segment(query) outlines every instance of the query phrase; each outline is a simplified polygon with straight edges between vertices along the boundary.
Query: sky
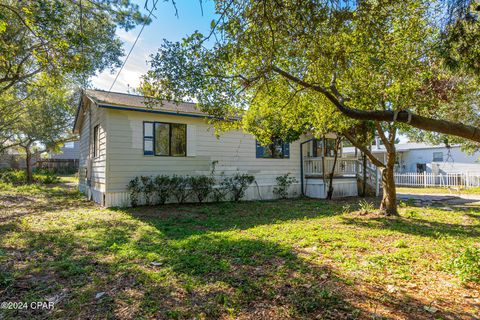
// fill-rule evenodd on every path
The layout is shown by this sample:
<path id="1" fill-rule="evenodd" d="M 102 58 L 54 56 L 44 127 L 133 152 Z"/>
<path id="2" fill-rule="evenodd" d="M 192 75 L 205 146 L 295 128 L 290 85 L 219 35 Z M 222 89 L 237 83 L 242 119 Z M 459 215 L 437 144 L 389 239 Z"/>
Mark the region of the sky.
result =
<path id="1" fill-rule="evenodd" d="M 157 4 L 157 9 L 154 13 L 151 24 L 145 27 L 123 69 L 120 74 L 112 90 L 115 92 L 130 92 L 139 85 L 141 76 L 146 73 L 149 68 L 147 62 L 151 54 L 155 53 L 162 43 L 164 38 L 170 41 L 178 41 L 197 30 L 205 34 L 210 30 L 210 23 L 215 18 L 213 1 L 209 0 L 176 0 L 176 6 L 178 10 L 178 17 L 175 16 L 175 9 L 170 1 L 159 0 Z M 109 90 L 119 69 L 113 73 L 109 70 L 104 71 L 91 79 L 93 88 L 104 90 Z M 128 53 L 141 29 L 141 26 L 127 32 L 123 30 L 117 30 L 117 34 L 123 42 L 125 54 Z M 143 12 L 147 12 L 144 8 L 145 0 L 135 0 Z M 203 16 L 201 7 L 200 3 L 202 3 L 203 11 Z M 122 61 L 127 57 L 125 56 Z"/>

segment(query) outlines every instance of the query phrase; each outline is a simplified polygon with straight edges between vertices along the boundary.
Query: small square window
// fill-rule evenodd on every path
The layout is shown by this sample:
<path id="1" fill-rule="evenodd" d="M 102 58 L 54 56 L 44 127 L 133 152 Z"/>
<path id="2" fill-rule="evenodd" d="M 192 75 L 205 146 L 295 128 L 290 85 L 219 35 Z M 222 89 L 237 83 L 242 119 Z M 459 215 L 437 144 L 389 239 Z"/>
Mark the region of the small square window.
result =
<path id="1" fill-rule="evenodd" d="M 434 152 L 433 155 L 433 162 L 443 162 L 443 153 L 441 152 Z"/>

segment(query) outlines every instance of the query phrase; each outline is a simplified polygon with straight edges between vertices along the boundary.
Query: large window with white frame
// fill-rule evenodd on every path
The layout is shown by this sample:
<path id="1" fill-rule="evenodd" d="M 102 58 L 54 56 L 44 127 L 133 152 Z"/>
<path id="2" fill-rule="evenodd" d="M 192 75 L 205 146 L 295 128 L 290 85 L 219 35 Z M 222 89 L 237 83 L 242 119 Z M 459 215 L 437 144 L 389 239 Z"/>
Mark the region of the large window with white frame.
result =
<path id="1" fill-rule="evenodd" d="M 171 156 L 182 157 L 186 156 L 186 147 L 187 143 L 186 134 L 186 124 L 171 123 L 163 122 L 143 122 L 143 132 L 144 142 L 143 140 L 144 155 L 167 156 Z"/>

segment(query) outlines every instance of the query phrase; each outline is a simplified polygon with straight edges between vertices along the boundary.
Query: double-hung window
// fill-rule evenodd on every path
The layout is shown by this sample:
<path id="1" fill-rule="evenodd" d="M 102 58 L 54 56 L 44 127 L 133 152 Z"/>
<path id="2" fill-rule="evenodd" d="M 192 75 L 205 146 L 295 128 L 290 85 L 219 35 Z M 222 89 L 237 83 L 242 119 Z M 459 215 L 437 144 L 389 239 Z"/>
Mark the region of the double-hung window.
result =
<path id="1" fill-rule="evenodd" d="M 144 151 L 144 155 L 169 156 L 178 156 L 176 157 L 186 156 L 186 124 L 169 123 L 161 122 L 144 122 L 143 133 L 144 139 L 143 143 Z"/>

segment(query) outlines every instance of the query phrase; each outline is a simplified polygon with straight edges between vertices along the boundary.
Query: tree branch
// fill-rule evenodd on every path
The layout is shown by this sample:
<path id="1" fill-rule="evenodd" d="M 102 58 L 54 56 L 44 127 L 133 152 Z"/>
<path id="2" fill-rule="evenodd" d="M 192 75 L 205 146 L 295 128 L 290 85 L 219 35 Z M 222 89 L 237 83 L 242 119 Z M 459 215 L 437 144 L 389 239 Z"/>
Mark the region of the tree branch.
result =
<path id="1" fill-rule="evenodd" d="M 383 143 L 388 153 L 395 151 L 393 150 L 392 150 L 390 141 L 387 138 L 385 133 L 383 129 L 378 121 L 375 121 L 375 125 L 379 136 Z"/>
<path id="2" fill-rule="evenodd" d="M 424 117 L 407 111 L 397 111 L 396 122 L 404 123 L 422 130 L 431 131 L 456 136 L 478 142 L 480 142 L 480 130 L 476 127 L 460 123 L 445 120 L 441 120 Z M 272 71 L 286 78 L 305 87 L 323 94 L 328 100 L 332 102 L 335 107 L 347 117 L 357 120 L 391 122 L 394 120 L 395 112 L 388 110 L 381 111 L 375 110 L 370 111 L 351 108 L 347 106 L 338 99 L 329 91 L 324 87 L 309 83 L 273 65 Z"/>
<path id="3" fill-rule="evenodd" d="M 352 136 L 347 132 L 342 132 L 342 136 L 343 134 L 353 145 L 364 153 L 374 165 L 380 168 L 386 167 L 384 166 L 386 165 L 376 158 L 366 146 L 360 143 Z"/>

